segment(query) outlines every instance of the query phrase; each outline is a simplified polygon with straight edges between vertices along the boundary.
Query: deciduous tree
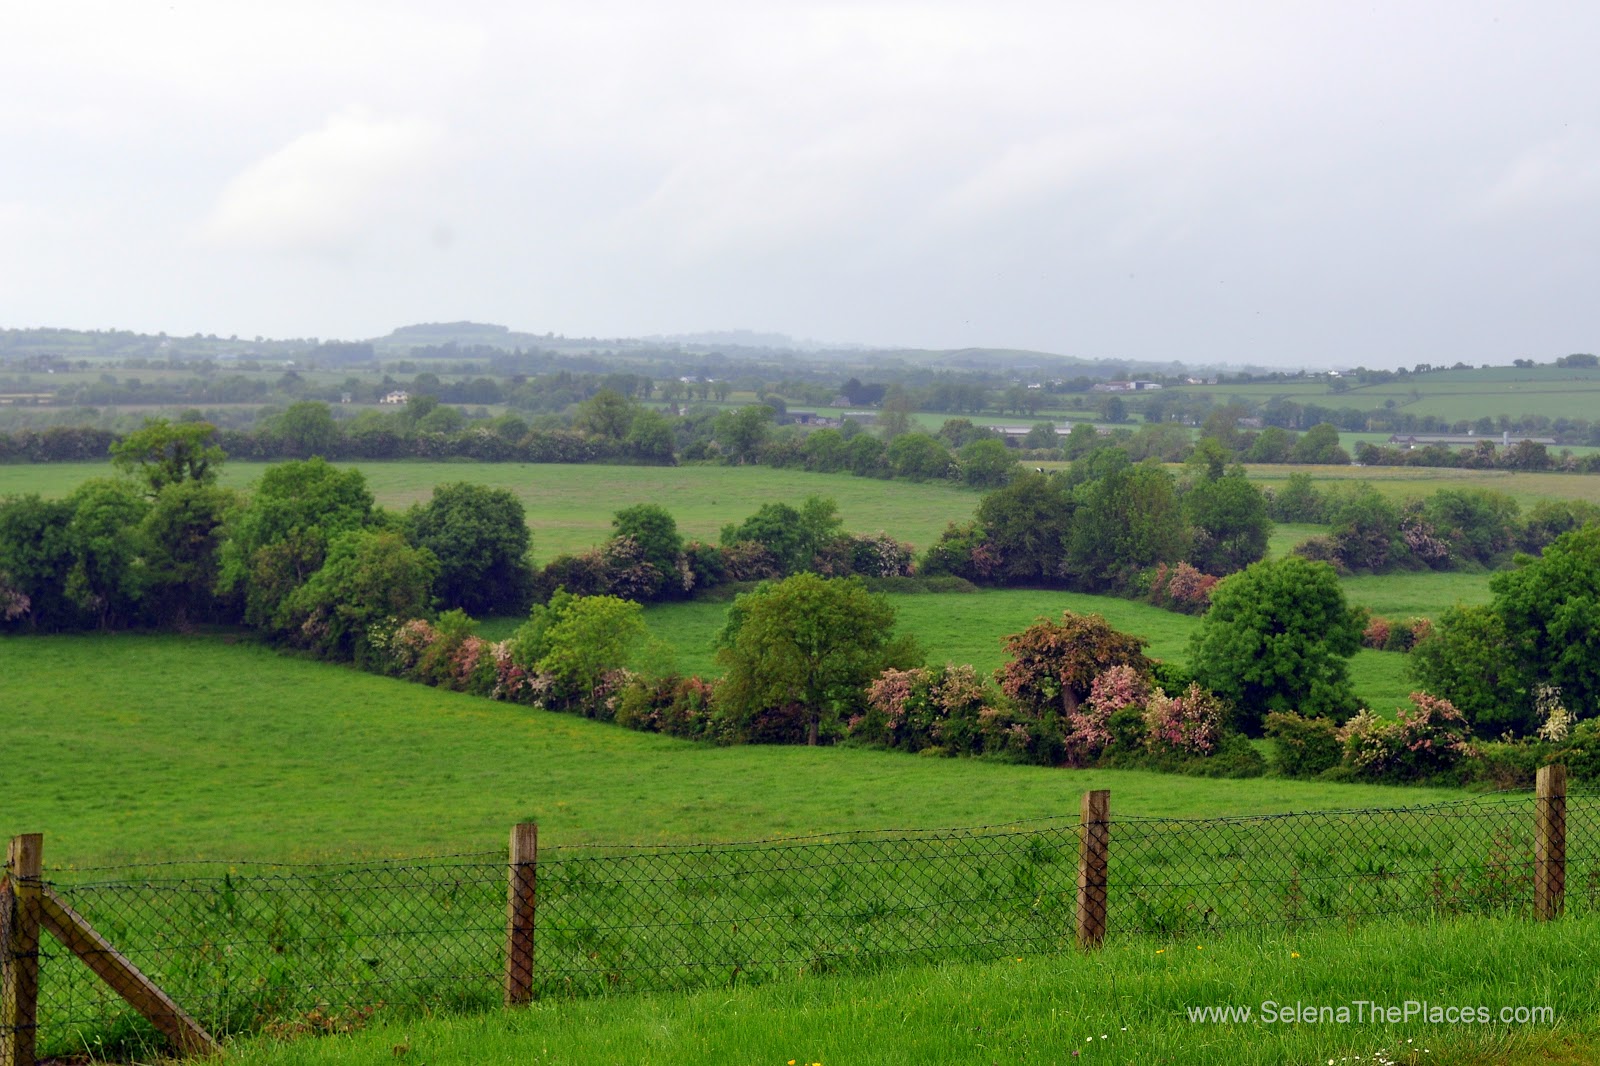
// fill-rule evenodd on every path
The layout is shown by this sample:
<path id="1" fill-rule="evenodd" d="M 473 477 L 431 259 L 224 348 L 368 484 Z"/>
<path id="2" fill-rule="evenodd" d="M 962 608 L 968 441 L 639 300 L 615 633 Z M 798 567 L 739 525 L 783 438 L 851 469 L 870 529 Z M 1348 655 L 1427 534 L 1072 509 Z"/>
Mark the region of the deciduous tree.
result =
<path id="1" fill-rule="evenodd" d="M 1342 715 L 1355 710 L 1355 698 L 1349 682 L 1347 660 L 1358 650 L 1363 629 L 1359 615 L 1348 607 L 1335 570 L 1326 564 L 1293 556 L 1257 563 L 1219 583 L 1211 593 L 1211 605 L 1191 643 L 1190 664 L 1197 681 L 1233 702 L 1236 728 L 1258 737 L 1268 711 L 1296 711 L 1304 715 Z"/>

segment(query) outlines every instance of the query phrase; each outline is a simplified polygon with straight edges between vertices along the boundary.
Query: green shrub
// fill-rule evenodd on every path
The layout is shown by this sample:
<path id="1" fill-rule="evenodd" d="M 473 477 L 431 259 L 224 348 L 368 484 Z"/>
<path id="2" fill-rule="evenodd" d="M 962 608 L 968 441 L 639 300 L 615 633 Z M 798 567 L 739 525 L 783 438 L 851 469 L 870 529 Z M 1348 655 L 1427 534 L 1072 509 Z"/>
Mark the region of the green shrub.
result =
<path id="1" fill-rule="evenodd" d="M 1272 765 L 1273 771 L 1285 777 L 1306 778 L 1318 776 L 1340 762 L 1342 751 L 1337 724 L 1330 718 L 1308 718 L 1292 712 L 1273 712 L 1266 717 L 1265 733 L 1275 741 Z"/>
<path id="2" fill-rule="evenodd" d="M 1182 772 L 1190 776 L 1218 778 L 1250 778 L 1262 776 L 1267 768 L 1267 760 L 1243 734 L 1232 733 L 1224 735 L 1212 753 L 1204 757 L 1192 758 L 1183 764 Z"/>

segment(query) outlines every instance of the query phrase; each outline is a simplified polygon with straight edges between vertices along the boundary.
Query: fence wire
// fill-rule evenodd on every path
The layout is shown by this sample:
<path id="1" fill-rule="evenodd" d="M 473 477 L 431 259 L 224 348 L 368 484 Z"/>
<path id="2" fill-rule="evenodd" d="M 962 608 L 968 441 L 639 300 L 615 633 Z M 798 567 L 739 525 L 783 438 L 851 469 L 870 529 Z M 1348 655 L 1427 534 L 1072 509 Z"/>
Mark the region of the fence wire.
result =
<path id="1" fill-rule="evenodd" d="M 866 971 L 909 961 L 972 960 L 1058 951 L 1075 944 L 1081 827 L 1075 819 L 956 830 L 866 833 L 704 846 L 544 848 L 538 856 L 532 987 L 542 997 L 733 986 L 807 974 Z M 335 1032 L 361 1025 L 375 1014 L 481 1010 L 502 1003 L 506 972 L 507 858 L 504 852 L 412 861 L 331 865 L 203 864 L 47 872 L 47 885 L 214 1036 L 251 1031 Z M 1241 928 L 1425 914 L 1532 914 L 1536 801 L 1530 794 L 1500 795 L 1436 806 L 1199 820 L 1116 818 L 1111 822 L 1107 936 L 1183 937 Z M 161 1042 L 147 1023 L 47 934 L 41 937 L 38 1041 L 41 1054 L 115 1056 Z M 1600 826 L 1600 797 L 1573 796 L 1567 803 L 1566 905 L 1568 913 L 1594 913 L 1600 892 L 1595 829 Z"/>

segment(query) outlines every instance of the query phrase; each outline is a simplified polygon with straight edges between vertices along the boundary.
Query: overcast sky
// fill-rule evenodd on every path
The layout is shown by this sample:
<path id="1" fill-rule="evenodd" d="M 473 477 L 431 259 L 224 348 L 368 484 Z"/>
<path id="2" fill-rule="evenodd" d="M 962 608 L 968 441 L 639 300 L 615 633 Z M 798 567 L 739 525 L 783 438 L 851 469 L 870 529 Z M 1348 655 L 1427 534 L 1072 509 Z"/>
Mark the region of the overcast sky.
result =
<path id="1" fill-rule="evenodd" d="M 542 333 L 615 336 L 742 328 L 884 345 L 1020 347 L 1090 357 L 1317 365 L 1508 362 L 1600 348 L 1600 5 L 1532 3 L 1061 2 L 641 3 L 315 2 L 0 0 L 0 325 L 357 339 L 412 322 L 475 319 Z"/>

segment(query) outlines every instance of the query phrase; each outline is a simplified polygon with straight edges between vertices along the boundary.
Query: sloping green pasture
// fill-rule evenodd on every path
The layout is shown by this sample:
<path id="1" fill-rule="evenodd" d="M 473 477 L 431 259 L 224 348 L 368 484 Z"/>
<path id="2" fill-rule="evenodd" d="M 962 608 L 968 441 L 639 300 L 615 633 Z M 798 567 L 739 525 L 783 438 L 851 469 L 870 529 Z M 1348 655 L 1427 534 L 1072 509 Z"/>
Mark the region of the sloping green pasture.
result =
<path id="1" fill-rule="evenodd" d="M 1070 814 L 1087 788 L 1111 787 L 1119 813 L 1194 816 L 1428 802 L 1460 793 L 1271 780 L 1209 781 L 1135 772 L 1059 770 L 841 748 L 753 747 L 714 748 L 363 674 L 352 669 L 288 657 L 230 637 L 116 635 L 0 639 L 0 702 L 7 708 L 8 742 L 0 752 L 9 832 L 44 831 L 47 866 L 131 859 L 290 859 L 392 856 L 502 848 L 511 823 L 536 817 L 550 843 L 723 840 L 795 833 L 979 824 Z"/>

